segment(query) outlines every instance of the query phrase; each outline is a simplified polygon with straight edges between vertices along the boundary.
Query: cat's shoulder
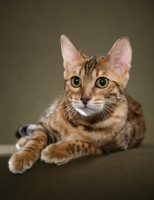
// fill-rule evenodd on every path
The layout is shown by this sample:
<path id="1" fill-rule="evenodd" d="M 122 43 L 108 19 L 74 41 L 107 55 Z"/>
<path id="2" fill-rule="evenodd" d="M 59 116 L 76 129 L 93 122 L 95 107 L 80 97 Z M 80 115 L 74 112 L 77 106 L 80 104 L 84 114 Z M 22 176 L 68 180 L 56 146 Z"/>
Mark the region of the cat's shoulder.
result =
<path id="1" fill-rule="evenodd" d="M 59 102 L 61 98 L 59 98 L 54 101 L 53 102 L 44 112 L 40 117 L 38 121 L 41 123 L 43 123 L 46 118 L 48 118 L 52 113 L 53 115 L 54 110 L 56 109 L 59 104 Z"/>

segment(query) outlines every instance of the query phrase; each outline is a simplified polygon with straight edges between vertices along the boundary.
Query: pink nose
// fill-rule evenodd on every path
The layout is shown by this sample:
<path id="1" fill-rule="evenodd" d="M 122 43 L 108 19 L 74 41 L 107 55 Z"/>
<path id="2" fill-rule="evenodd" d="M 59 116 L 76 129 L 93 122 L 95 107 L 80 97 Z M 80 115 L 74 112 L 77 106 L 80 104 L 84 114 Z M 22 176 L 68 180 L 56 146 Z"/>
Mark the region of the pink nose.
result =
<path id="1" fill-rule="evenodd" d="M 91 101 L 91 98 L 87 96 L 82 96 L 80 99 L 83 103 L 85 106 L 90 99 Z"/>

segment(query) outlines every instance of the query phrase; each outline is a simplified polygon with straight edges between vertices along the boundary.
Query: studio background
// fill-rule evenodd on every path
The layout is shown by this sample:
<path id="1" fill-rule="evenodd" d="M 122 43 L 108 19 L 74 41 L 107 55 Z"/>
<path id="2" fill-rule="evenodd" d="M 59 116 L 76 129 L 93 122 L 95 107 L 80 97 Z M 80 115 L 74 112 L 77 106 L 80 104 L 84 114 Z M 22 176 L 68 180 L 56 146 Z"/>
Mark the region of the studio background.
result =
<path id="1" fill-rule="evenodd" d="M 144 143 L 154 144 L 154 66 L 153 62 L 154 56 L 154 2 L 151 0 L 142 0 L 138 1 L 130 0 L 118 0 L 114 1 L 110 0 L 75 0 L 67 0 L 63 1 L 51 0 L 36 0 L 13 0 L 0 0 L 0 38 L 1 42 L 0 49 L 0 144 L 12 144 L 16 142 L 15 133 L 19 126 L 26 123 L 36 123 L 38 118 L 56 97 L 63 93 L 63 69 L 61 52 L 59 39 L 62 34 L 67 35 L 79 50 L 88 55 L 106 55 L 116 40 L 122 36 L 128 36 L 132 42 L 133 54 L 131 76 L 127 89 L 127 93 L 142 104 L 143 109 L 146 121 L 147 129 Z"/>

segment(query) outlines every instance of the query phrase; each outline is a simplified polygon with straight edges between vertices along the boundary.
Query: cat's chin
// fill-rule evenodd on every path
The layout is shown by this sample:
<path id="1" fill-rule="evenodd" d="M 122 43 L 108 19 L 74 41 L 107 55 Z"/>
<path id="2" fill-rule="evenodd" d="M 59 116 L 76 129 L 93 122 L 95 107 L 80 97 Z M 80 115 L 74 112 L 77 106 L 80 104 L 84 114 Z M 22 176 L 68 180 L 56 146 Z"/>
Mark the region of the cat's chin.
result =
<path id="1" fill-rule="evenodd" d="M 75 108 L 75 110 L 83 116 L 90 116 L 96 114 L 96 111 L 93 110 L 88 108 L 84 108 L 80 109 L 81 108 Z"/>

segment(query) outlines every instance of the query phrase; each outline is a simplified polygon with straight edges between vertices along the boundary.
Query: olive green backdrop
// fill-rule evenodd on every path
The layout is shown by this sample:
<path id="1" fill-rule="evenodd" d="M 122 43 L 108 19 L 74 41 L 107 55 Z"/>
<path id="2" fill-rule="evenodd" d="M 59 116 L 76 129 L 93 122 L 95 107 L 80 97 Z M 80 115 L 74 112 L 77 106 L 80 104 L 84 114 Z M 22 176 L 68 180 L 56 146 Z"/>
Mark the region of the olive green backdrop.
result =
<path id="1" fill-rule="evenodd" d="M 154 48 L 154 2 L 151 0 L 115 0 L 66 0 L 62 1 L 54 0 L 21 0 L 1 0 L 0 3 L 0 94 L 0 144 L 16 143 L 15 132 L 19 125 L 26 123 L 35 123 L 44 110 L 48 107 L 51 101 L 63 92 L 63 68 L 62 61 L 59 38 L 63 34 L 69 37 L 78 48 L 88 55 L 98 54 L 106 55 L 116 40 L 120 37 L 126 35 L 131 39 L 133 50 L 133 56 L 131 74 L 131 78 L 128 87 L 127 92 L 142 104 L 146 120 L 147 128 L 145 143 L 154 143 Z"/>

